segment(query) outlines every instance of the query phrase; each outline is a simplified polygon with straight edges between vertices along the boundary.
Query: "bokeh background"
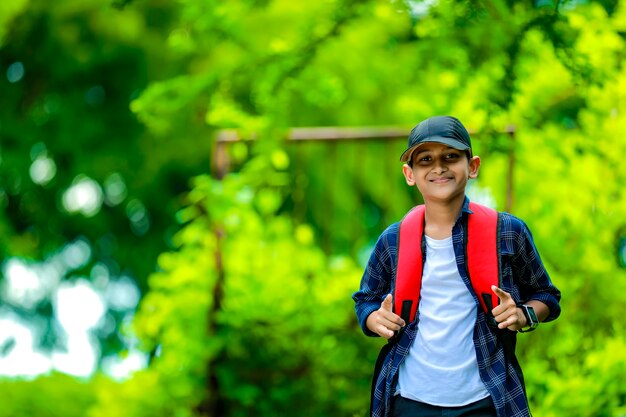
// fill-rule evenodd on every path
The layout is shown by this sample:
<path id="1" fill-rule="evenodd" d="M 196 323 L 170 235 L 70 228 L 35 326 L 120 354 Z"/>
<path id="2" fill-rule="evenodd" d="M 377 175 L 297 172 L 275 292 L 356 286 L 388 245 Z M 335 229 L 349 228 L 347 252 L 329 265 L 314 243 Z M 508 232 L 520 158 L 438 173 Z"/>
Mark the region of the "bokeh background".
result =
<path id="1" fill-rule="evenodd" d="M 553 280 L 563 293 L 562 318 L 520 338 L 518 346 L 534 416 L 626 416 L 626 138 L 626 3 L 617 1 L 271 0 L 3 0 L 0 4 L 0 362 L 1 417 L 222 416 L 361 416 L 366 414 L 373 361 L 383 340 L 363 337 L 354 317 L 351 293 L 357 289 L 364 265 L 379 233 L 421 199 L 404 183 L 398 159 L 411 126 L 433 114 L 454 114 L 468 126 L 483 164 L 480 177 L 467 190 L 473 199 L 522 217 L 528 224 Z"/>

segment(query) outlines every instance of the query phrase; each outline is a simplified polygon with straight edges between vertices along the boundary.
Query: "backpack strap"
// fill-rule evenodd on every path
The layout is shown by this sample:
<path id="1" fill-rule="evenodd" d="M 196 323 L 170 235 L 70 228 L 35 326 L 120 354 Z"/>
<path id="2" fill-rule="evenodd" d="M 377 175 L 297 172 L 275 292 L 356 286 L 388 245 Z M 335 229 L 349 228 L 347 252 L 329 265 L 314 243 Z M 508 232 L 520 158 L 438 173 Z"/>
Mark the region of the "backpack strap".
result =
<path id="1" fill-rule="evenodd" d="M 482 308 L 486 312 L 488 317 L 492 317 L 490 312 L 500 301 L 491 289 L 491 285 L 499 285 L 500 277 L 499 254 L 499 230 L 500 216 L 497 211 L 482 205 L 470 202 L 469 208 L 473 213 L 468 216 L 468 220 L 465 246 L 468 272 L 472 286 Z M 399 315 L 408 323 L 413 321 L 417 312 L 421 288 L 423 268 L 423 255 L 422 240 L 424 232 L 424 226 L 425 206 L 420 204 L 407 213 L 400 223 L 399 227 L 397 248 L 398 252 L 394 296 L 394 312 Z"/>
<path id="2" fill-rule="evenodd" d="M 499 286 L 500 277 L 499 258 L 500 243 L 499 230 L 500 217 L 497 211 L 488 207 L 475 203 L 470 202 L 469 207 L 473 213 L 468 216 L 468 226 L 466 248 L 467 267 L 473 288 L 483 309 L 489 316 L 492 309 L 499 304 L 499 299 L 491 289 L 492 285 Z"/>
<path id="3" fill-rule="evenodd" d="M 399 227 L 397 248 L 398 252 L 394 297 L 394 311 L 402 317 L 406 323 L 412 322 L 416 314 L 420 296 L 423 264 L 422 241 L 424 222 L 425 205 L 420 205 L 415 207 L 407 213 L 400 223 Z"/>

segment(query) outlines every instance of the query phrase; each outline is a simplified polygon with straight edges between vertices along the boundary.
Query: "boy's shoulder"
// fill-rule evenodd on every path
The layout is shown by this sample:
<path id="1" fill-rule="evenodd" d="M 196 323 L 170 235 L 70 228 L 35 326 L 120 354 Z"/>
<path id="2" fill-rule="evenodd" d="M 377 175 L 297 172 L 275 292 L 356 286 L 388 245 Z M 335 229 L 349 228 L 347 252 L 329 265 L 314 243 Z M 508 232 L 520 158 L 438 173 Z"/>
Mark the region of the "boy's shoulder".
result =
<path id="1" fill-rule="evenodd" d="M 383 231 L 379 236 L 376 242 L 375 246 L 376 250 L 381 251 L 386 251 L 391 250 L 395 251 L 397 246 L 398 241 L 399 227 L 400 222 L 394 222 L 386 227 Z"/>
<path id="2" fill-rule="evenodd" d="M 498 227 L 500 238 L 505 240 L 518 242 L 520 244 L 526 241 L 533 241 L 532 233 L 525 221 L 518 217 L 507 212 L 500 212 L 500 227 Z"/>
<path id="3" fill-rule="evenodd" d="M 507 235 L 512 238 L 531 235 L 530 231 L 524 220 L 506 211 L 497 211 L 499 218 L 499 226 L 497 230 L 501 237 Z M 464 205 L 464 211 L 466 210 L 472 213 L 472 207 L 470 204 L 469 199 L 466 198 Z M 473 203 L 474 210 L 480 207 L 489 208 L 488 206 L 484 206 L 480 204 Z"/>
<path id="4" fill-rule="evenodd" d="M 399 228 L 400 222 L 398 221 L 387 226 L 383 232 L 380 235 L 378 240 L 381 241 L 386 241 L 391 240 L 395 242 L 396 239 L 399 232 Z"/>
<path id="5" fill-rule="evenodd" d="M 527 227 L 526 223 L 520 218 L 510 213 L 506 212 L 499 212 L 501 217 L 502 225 L 501 227 L 510 230 L 518 231 L 520 232 L 528 228 Z"/>

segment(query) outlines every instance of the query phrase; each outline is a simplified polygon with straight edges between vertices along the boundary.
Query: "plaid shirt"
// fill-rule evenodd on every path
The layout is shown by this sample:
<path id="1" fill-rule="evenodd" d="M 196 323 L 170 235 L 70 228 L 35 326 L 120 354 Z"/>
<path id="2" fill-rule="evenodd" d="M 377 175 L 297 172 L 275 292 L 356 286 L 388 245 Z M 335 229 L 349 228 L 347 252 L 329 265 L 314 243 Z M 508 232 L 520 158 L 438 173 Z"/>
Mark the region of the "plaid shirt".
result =
<path id="1" fill-rule="evenodd" d="M 487 323 L 487 316 L 480 306 L 467 274 L 464 243 L 467 224 L 467 215 L 472 213 L 469 207 L 469 201 L 466 197 L 461 212 L 452 230 L 453 246 L 460 275 L 475 300 L 477 307 L 477 318 L 473 335 L 480 377 L 493 400 L 498 417 L 521 417 L 530 415 L 522 376 L 517 373 L 511 359 L 506 357 L 501 339 Z M 560 314 L 560 292 L 552 283 L 541 261 L 529 230 L 523 221 L 508 213 L 503 213 L 500 230 L 501 254 L 500 258 L 502 275 L 500 287 L 511 295 L 516 302 L 538 300 L 546 304 L 550 311 L 547 321 L 555 320 Z M 360 290 L 353 294 L 357 316 L 364 333 L 369 336 L 378 336 L 365 327 L 368 315 L 378 309 L 386 295 L 393 292 L 397 263 L 397 236 L 400 223 L 394 223 L 385 230 L 379 238 L 370 258 L 361 282 Z M 384 361 L 376 382 L 372 406 L 372 417 L 386 417 L 390 415 L 390 406 L 397 382 L 399 367 L 409 352 L 417 333 L 419 316 L 400 332 Z M 504 330 L 511 338 L 514 347 L 516 333 Z"/>

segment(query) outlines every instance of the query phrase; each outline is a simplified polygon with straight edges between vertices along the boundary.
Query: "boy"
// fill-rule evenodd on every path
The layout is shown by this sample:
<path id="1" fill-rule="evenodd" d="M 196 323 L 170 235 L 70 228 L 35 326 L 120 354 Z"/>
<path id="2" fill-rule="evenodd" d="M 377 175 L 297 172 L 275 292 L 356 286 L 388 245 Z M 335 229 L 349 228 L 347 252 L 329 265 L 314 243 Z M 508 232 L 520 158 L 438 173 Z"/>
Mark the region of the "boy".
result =
<path id="1" fill-rule="evenodd" d="M 425 209 L 422 241 L 423 267 L 419 306 L 415 318 L 409 324 L 393 311 L 393 294 L 398 263 L 398 245 L 399 223 L 392 224 L 380 236 L 364 273 L 359 290 L 353 295 L 357 317 L 366 336 L 382 336 L 390 341 L 381 353 L 373 381 L 371 415 L 376 417 L 441 416 L 484 416 L 513 417 L 530 415 L 521 371 L 514 354 L 516 332 L 533 330 L 538 323 L 556 319 L 560 313 L 560 292 L 552 283 L 540 259 L 529 230 L 523 221 L 507 213 L 501 213 L 498 232 L 500 287 L 494 285 L 490 288 L 500 301 L 496 307 L 486 313 L 481 307 L 468 275 L 466 248 L 468 217 L 473 215 L 465 190 L 468 180 L 477 177 L 481 161 L 478 156 L 473 156 L 468 132 L 458 119 L 447 116 L 436 116 L 421 122 L 411 131 L 407 148 L 401 157 L 405 179 L 409 186 L 416 186 L 423 196 Z"/>

